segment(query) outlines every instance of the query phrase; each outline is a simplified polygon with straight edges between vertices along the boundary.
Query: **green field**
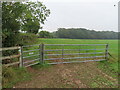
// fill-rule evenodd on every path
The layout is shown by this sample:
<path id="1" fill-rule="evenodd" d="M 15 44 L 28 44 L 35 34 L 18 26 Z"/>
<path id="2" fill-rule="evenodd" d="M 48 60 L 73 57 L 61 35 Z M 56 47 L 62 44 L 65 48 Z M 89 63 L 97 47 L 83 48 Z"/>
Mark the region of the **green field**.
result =
<path id="1" fill-rule="evenodd" d="M 114 55 L 114 57 L 118 57 L 118 40 L 100 40 L 94 39 L 96 40 L 82 39 L 39 39 L 39 42 L 37 44 L 43 43 L 46 44 L 109 44 L 109 50 L 112 55 Z"/>

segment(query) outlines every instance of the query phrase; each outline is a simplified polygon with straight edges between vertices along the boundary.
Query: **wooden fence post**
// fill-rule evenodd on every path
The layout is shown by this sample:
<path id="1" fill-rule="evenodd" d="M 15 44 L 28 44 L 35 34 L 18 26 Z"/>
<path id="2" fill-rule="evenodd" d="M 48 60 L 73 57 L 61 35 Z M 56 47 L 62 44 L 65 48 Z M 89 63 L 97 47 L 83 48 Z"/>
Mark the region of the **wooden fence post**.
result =
<path id="1" fill-rule="evenodd" d="M 41 55 L 40 53 L 41 57 L 41 61 L 43 65 L 44 61 L 44 44 L 42 42 L 41 47 Z"/>
<path id="2" fill-rule="evenodd" d="M 106 47 L 105 58 L 107 61 L 108 59 L 108 47 L 109 45 L 107 43 Z"/>
<path id="3" fill-rule="evenodd" d="M 23 67 L 23 63 L 22 52 L 22 48 L 24 47 L 20 46 L 19 51 L 20 56 L 19 59 L 20 64 L 18 65 L 21 67 Z"/>

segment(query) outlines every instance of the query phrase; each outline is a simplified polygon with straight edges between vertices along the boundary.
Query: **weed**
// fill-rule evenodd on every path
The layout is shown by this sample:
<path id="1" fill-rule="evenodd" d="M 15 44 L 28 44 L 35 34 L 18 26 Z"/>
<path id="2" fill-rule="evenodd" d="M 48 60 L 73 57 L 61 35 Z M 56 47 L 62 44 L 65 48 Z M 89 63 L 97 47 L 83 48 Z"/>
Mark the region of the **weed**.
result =
<path id="1" fill-rule="evenodd" d="M 2 72 L 3 76 L 2 80 L 3 78 L 2 82 L 3 88 L 9 88 L 14 87 L 12 86 L 18 82 L 25 81 L 26 80 L 30 80 L 31 74 L 24 68 L 16 68 L 8 67 L 10 68 L 3 67 L 3 72 L 2 70 L 3 74 Z"/>
<path id="2" fill-rule="evenodd" d="M 37 64 L 33 66 L 31 67 L 35 69 L 47 68 L 51 66 L 50 64 L 45 63 L 43 64 Z"/>
<path id="3" fill-rule="evenodd" d="M 98 83 L 94 82 L 92 84 L 91 82 L 91 87 L 94 88 L 98 88 L 99 87 Z"/>

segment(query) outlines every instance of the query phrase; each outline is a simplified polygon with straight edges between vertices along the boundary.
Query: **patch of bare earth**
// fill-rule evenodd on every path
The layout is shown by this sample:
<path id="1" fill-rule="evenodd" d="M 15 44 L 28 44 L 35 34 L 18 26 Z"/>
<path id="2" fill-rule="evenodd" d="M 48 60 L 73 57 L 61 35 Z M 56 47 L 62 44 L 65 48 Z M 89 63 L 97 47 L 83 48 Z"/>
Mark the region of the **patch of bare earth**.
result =
<path id="1" fill-rule="evenodd" d="M 36 70 L 32 68 L 28 68 L 29 71 L 33 73 L 34 73 L 34 77 L 29 81 L 19 83 L 14 86 L 16 88 L 96 88 L 109 88 L 114 87 L 114 85 L 118 82 L 116 81 L 118 80 L 114 79 L 108 75 L 107 75 L 97 68 L 96 62 L 89 62 L 85 63 L 67 64 L 54 65 L 48 68 L 47 68 Z"/>

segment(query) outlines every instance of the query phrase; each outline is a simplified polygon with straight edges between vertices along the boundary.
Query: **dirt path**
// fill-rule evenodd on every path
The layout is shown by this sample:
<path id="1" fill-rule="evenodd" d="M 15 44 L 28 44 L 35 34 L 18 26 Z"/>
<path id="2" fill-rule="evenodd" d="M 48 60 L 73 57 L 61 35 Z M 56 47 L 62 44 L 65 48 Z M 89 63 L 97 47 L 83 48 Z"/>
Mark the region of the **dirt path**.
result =
<path id="1" fill-rule="evenodd" d="M 117 84 L 117 80 L 104 73 L 100 70 L 97 67 L 96 62 L 90 62 L 86 63 L 70 64 L 65 64 L 55 65 L 48 68 L 44 68 L 42 69 L 36 70 L 32 68 L 29 68 L 27 69 L 31 71 L 29 72 L 35 73 L 34 77 L 29 81 L 19 83 L 14 86 L 16 88 L 112 88 L 117 87 L 116 84 Z"/>

